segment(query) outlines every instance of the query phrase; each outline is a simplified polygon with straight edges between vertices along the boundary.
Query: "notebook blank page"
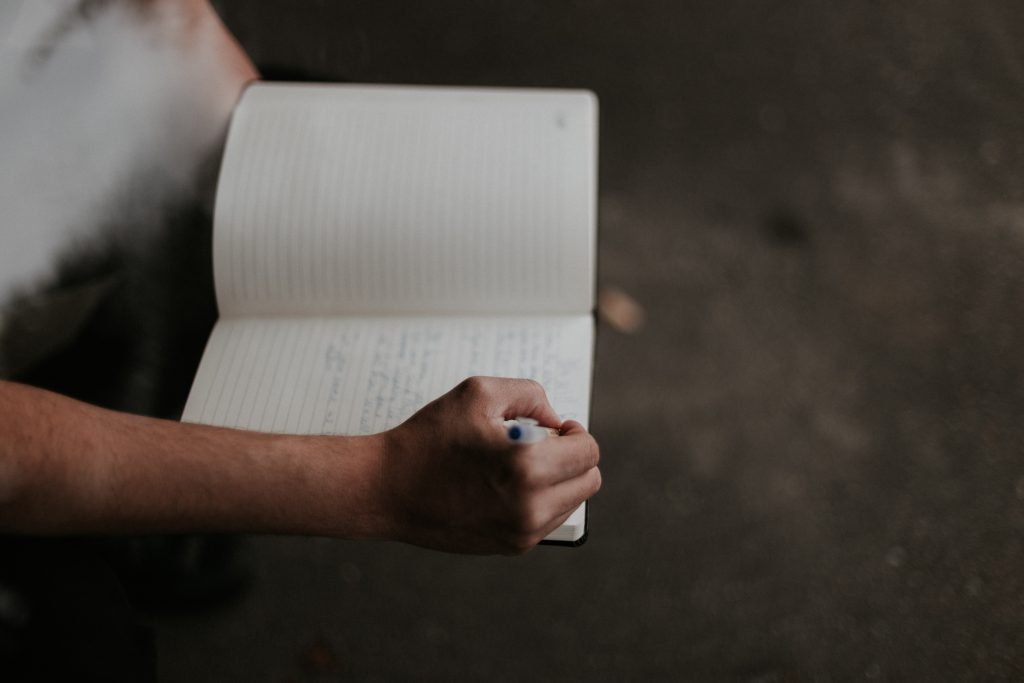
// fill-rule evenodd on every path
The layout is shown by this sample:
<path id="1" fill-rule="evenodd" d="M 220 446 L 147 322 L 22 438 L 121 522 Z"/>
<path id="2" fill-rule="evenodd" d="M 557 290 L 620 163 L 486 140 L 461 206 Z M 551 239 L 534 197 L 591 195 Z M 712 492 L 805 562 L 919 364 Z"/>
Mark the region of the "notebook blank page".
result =
<path id="1" fill-rule="evenodd" d="M 579 91 L 496 90 L 375 86 L 316 86 L 261 84 L 250 87 L 236 111 L 223 164 L 215 218 L 215 276 L 222 317 L 418 313 L 580 313 L 592 310 L 595 243 L 596 102 L 591 94 Z"/>

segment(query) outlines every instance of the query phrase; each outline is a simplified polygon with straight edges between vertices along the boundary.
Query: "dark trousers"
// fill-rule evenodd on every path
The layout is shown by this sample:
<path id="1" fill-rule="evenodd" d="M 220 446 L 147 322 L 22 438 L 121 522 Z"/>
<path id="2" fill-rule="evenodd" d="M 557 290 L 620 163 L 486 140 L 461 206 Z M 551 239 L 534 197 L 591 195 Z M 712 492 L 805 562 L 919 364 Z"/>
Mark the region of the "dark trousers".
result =
<path id="1" fill-rule="evenodd" d="M 133 610 L 114 571 L 104 557 L 100 544 L 86 540 L 17 538 L 0 537 L 0 680 L 12 683 L 47 681 L 147 682 L 156 680 L 156 654 L 154 633 Z"/>

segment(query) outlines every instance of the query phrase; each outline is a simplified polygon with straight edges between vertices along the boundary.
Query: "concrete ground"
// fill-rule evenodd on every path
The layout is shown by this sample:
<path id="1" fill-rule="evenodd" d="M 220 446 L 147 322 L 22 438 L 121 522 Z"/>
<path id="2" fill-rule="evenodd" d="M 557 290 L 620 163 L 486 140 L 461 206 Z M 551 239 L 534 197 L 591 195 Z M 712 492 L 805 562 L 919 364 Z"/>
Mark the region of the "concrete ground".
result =
<path id="1" fill-rule="evenodd" d="M 485 680 L 490 681 L 1011 681 L 1024 679 L 1024 155 L 1024 5 L 1013 1 L 901 0 L 888 3 L 692 1 L 327 2 L 308 0 L 221 0 L 218 8 L 256 62 L 277 74 L 365 82 L 589 87 L 602 104 L 600 284 L 628 292 L 646 311 L 646 323 L 632 335 L 602 326 L 597 352 L 592 427 L 602 446 L 605 486 L 592 505 L 590 542 L 579 550 L 541 548 L 520 559 L 455 557 L 392 544 L 277 538 L 249 538 L 247 554 L 256 580 L 249 597 L 224 611 L 158 622 L 163 681 Z"/>

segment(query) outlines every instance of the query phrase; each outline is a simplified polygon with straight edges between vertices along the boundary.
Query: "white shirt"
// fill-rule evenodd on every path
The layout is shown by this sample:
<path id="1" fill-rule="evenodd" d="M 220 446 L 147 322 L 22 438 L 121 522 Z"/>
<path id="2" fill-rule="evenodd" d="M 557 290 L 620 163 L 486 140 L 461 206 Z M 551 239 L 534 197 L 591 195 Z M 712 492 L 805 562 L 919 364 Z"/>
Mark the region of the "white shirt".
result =
<path id="1" fill-rule="evenodd" d="M 122 240 L 142 244 L 148 239 L 144 227 L 160 223 L 150 219 L 174 197 L 196 188 L 202 162 L 221 140 L 238 90 L 229 86 L 232 75 L 217 56 L 219 28 L 210 22 L 185 28 L 175 3 L 159 3 L 145 15 L 123 3 L 111 3 L 83 16 L 76 0 L 3 0 L 0 4 L 0 168 L 0 312 L 15 292 L 37 289 L 54 277 L 59 257 L 100 240 Z M 131 225 L 134 232 L 103 230 L 114 214 L 118 225 Z M 0 377 L 5 364 L 0 346 Z M 0 315 L 0 338 L 6 324 Z"/>

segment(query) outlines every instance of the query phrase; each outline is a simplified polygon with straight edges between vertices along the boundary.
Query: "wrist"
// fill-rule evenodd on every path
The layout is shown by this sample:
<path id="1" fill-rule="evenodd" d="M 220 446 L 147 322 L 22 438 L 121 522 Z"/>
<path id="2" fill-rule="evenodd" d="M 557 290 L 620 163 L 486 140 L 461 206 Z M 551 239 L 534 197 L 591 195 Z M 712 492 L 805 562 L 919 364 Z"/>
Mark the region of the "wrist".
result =
<path id="1" fill-rule="evenodd" d="M 298 485 L 289 495 L 298 510 L 297 528 L 293 532 L 353 539 L 377 539 L 390 537 L 391 517 L 382 476 L 385 442 L 383 434 L 364 436 L 319 436 L 283 437 L 284 460 L 294 464 Z"/>

